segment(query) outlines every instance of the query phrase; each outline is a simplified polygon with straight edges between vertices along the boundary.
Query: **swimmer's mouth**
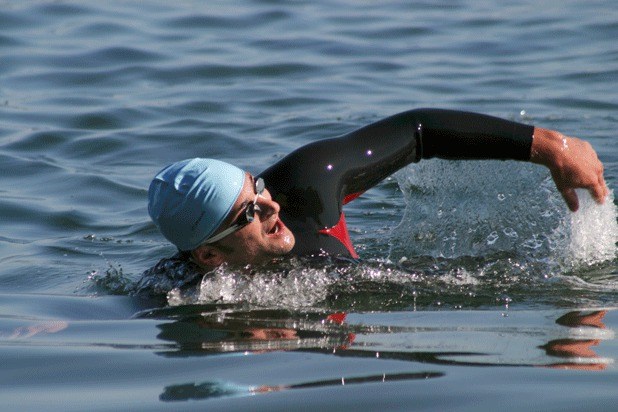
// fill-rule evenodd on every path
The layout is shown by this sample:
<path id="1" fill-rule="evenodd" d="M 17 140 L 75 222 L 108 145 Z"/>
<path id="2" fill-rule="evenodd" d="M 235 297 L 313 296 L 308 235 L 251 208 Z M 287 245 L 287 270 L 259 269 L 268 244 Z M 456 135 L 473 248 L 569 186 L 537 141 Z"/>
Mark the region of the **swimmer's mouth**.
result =
<path id="1" fill-rule="evenodd" d="M 267 233 L 269 235 L 276 235 L 282 230 L 283 226 L 283 224 L 279 218 L 277 218 L 274 224 Z"/>

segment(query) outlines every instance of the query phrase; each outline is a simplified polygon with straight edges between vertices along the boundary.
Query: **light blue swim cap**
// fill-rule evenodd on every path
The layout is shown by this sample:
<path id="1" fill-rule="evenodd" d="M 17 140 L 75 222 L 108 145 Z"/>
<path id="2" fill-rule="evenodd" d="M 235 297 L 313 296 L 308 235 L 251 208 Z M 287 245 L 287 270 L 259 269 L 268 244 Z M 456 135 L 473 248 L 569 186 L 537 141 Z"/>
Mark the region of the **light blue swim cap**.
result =
<path id="1" fill-rule="evenodd" d="M 213 159 L 193 158 L 174 163 L 161 170 L 150 183 L 148 211 L 151 218 L 165 237 L 182 251 L 193 250 L 214 233 L 226 218 L 244 186 L 245 174 L 243 170 L 225 162 Z"/>

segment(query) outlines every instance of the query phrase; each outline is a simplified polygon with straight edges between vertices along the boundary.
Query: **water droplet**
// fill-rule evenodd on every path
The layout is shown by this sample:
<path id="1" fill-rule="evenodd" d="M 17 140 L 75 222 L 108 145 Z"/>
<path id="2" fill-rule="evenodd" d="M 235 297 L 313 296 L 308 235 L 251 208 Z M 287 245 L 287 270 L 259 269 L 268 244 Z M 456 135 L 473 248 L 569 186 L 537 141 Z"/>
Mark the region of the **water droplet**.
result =
<path id="1" fill-rule="evenodd" d="M 496 299 L 499 300 L 499 301 L 507 304 L 511 302 L 512 302 L 512 300 L 508 295 L 502 294 Z"/>
<path id="2" fill-rule="evenodd" d="M 503 232 L 507 237 L 514 238 L 518 238 L 518 234 L 517 233 L 513 228 L 508 227 L 504 229 L 503 228 Z"/>
<path id="3" fill-rule="evenodd" d="M 493 245 L 499 238 L 499 236 L 497 232 L 495 230 L 488 235 L 486 240 L 488 245 Z"/>

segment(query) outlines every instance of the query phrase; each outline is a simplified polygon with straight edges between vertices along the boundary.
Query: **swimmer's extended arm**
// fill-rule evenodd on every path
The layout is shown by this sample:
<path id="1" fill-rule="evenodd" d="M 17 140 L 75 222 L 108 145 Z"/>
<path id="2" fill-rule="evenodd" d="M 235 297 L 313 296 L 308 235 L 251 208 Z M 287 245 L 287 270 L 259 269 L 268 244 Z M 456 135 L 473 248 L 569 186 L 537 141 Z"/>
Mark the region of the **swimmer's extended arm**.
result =
<path id="1" fill-rule="evenodd" d="M 343 138 L 369 146 L 372 139 L 376 146 L 384 150 L 400 151 L 399 162 L 392 162 L 391 167 L 402 167 L 411 162 L 434 157 L 449 159 L 506 159 L 529 161 L 546 166 L 550 171 L 557 187 L 571 211 L 577 211 L 579 204 L 575 188 L 586 188 L 598 203 L 602 203 L 609 192 L 603 177 L 603 166 L 590 144 L 579 139 L 565 136 L 558 132 L 476 113 L 436 109 L 419 109 L 399 114 L 378 122 L 352 133 Z M 411 135 L 415 136 L 413 145 L 409 143 Z M 403 128 L 407 137 L 401 138 Z M 361 178 L 357 183 L 362 184 Z M 406 153 L 407 157 L 400 153 Z"/>
<path id="2" fill-rule="evenodd" d="M 304 216 L 309 213 L 304 209 L 319 210 L 320 215 L 330 215 L 319 222 L 337 221 L 342 205 L 347 199 L 372 187 L 382 180 L 410 163 L 433 157 L 448 159 L 493 159 L 530 161 L 547 166 L 571 210 L 577 210 L 577 198 L 573 189 L 580 187 L 589 189 L 597 201 L 601 201 L 608 193 L 602 175 L 602 167 L 591 147 L 580 139 L 566 138 L 568 150 L 561 150 L 563 143 L 562 135 L 556 132 L 477 113 L 436 109 L 417 109 L 397 114 L 371 124 L 340 137 L 320 140 L 301 147 L 262 173 L 267 183 L 287 198 L 294 197 L 290 205 L 300 208 L 295 215 Z M 332 199 L 336 201 L 338 207 L 331 209 Z"/>
<path id="3" fill-rule="evenodd" d="M 335 153 L 348 158 L 349 170 L 345 195 L 366 190 L 384 178 L 410 163 L 425 159 L 436 157 L 446 159 L 496 159 L 529 160 L 534 127 L 477 113 L 437 109 L 418 109 L 401 113 L 369 125 L 337 139 L 332 139 L 329 144 L 339 147 Z"/>
<path id="4" fill-rule="evenodd" d="M 570 210 L 575 211 L 579 208 L 578 196 L 575 191 L 576 187 L 588 190 L 597 203 L 603 203 L 609 191 L 603 176 L 603 166 L 594 150 L 588 142 L 575 138 L 565 136 L 556 131 L 535 127 L 531 152 L 530 161 L 546 166 L 550 171 L 555 184 L 562 195 Z"/>

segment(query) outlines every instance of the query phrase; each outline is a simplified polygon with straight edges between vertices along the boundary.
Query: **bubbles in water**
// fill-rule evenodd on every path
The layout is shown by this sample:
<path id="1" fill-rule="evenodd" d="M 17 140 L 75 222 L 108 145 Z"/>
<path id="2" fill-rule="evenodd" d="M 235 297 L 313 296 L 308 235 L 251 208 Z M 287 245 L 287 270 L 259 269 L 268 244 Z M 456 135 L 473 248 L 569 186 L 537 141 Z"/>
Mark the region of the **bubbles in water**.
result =
<path id="1" fill-rule="evenodd" d="M 254 270 L 244 273 L 222 266 L 212 274 L 204 277 L 198 291 L 197 301 L 201 303 L 245 303 L 265 307 L 288 307 L 299 308 L 311 306 L 325 299 L 330 285 L 337 280 L 337 273 L 329 273 L 328 267 L 307 267 L 292 259 L 292 261 L 279 264 L 260 270 Z"/>
<path id="2" fill-rule="evenodd" d="M 487 243 L 488 245 L 492 245 L 495 244 L 499 237 L 496 231 L 492 231 L 487 237 Z"/>
<path id="3" fill-rule="evenodd" d="M 518 162 L 484 161 L 463 162 L 459 161 L 431 160 L 407 167 L 396 175 L 405 197 L 407 206 L 401 223 L 393 232 L 391 259 L 397 259 L 401 256 L 427 255 L 437 257 L 484 256 L 505 251 L 513 254 L 523 261 L 547 262 L 563 271 L 582 264 L 588 265 L 615 259 L 618 228 L 612 194 L 603 206 L 596 205 L 586 191 L 580 191 L 580 211 L 574 214 L 569 212 L 546 169 L 535 165 Z"/>
<path id="4" fill-rule="evenodd" d="M 512 228 L 508 227 L 504 229 L 503 228 L 503 233 L 507 236 L 513 238 L 517 238 L 518 236 L 517 232 Z"/>
<path id="5" fill-rule="evenodd" d="M 531 250 L 535 250 L 539 249 L 543 246 L 543 242 L 540 238 L 539 240 L 539 235 L 535 234 L 533 234 L 531 238 L 528 239 L 521 245 L 525 248 Z"/>

